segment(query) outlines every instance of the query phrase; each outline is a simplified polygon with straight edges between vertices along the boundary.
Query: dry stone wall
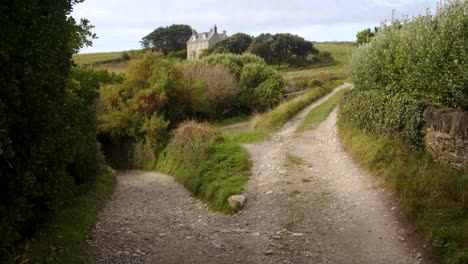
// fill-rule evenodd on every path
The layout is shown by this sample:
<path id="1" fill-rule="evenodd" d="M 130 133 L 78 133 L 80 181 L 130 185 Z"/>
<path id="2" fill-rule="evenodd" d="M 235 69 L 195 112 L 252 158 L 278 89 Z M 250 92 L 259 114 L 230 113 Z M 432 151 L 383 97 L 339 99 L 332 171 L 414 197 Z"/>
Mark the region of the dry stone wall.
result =
<path id="1" fill-rule="evenodd" d="M 459 109 L 445 108 L 438 106 L 429 106 L 424 112 L 424 117 L 427 123 L 427 132 L 425 138 L 425 142 L 426 146 L 436 159 L 456 169 L 466 172 L 468 172 L 468 112 Z"/>

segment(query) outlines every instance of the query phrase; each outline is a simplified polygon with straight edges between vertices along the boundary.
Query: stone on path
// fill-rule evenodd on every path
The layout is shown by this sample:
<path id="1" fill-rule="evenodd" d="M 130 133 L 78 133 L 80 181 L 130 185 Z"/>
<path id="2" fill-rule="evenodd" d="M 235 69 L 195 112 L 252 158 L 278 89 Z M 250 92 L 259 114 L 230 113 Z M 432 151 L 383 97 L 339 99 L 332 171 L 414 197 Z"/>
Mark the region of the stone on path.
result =
<path id="1" fill-rule="evenodd" d="M 243 206 L 244 203 L 246 199 L 247 198 L 243 195 L 233 195 L 228 198 L 228 200 L 229 204 L 234 207 L 239 206 Z"/>

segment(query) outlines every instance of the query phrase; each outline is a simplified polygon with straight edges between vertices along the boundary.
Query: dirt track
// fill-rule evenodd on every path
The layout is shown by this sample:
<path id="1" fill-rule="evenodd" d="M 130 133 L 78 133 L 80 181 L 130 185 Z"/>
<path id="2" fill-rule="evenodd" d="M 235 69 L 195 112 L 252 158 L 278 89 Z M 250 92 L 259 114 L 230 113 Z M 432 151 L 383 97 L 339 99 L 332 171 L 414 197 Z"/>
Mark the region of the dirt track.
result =
<path id="1" fill-rule="evenodd" d="M 370 175 L 353 162 L 341 146 L 336 131 L 336 110 L 314 131 L 295 134 L 295 129 L 308 111 L 325 100 L 328 96 L 302 112 L 286 124 L 281 131 L 262 143 L 245 145 L 254 160 L 253 174 L 246 188 L 247 203 L 245 208 L 236 215 L 228 216 L 212 212 L 169 176 L 154 172 L 142 171 L 123 171 L 119 173 L 117 186 L 114 195 L 100 216 L 91 243 L 99 252 L 95 263 L 373 263 L 393 263 L 397 264 L 418 263 L 431 263 L 422 252 L 421 244 L 407 224 L 401 222 L 404 218 L 392 196 Z M 304 161 L 294 165 L 286 162 L 286 155 L 301 157 Z M 340 86 L 335 92 L 346 86 Z"/>

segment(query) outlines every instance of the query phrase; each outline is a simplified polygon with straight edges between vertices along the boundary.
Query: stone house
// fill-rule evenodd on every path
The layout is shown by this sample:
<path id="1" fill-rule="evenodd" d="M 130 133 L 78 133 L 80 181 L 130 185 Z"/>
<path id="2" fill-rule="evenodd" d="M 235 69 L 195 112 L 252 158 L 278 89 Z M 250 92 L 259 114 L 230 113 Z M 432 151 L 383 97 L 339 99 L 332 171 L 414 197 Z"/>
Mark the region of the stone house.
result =
<path id="1" fill-rule="evenodd" d="M 227 37 L 226 30 L 223 30 L 220 35 L 217 31 L 217 27 L 215 24 L 214 28 L 211 28 L 209 32 L 197 33 L 197 30 L 192 30 L 192 35 L 187 42 L 187 60 L 193 60 L 198 58 L 203 50 L 214 45 L 217 42 Z"/>

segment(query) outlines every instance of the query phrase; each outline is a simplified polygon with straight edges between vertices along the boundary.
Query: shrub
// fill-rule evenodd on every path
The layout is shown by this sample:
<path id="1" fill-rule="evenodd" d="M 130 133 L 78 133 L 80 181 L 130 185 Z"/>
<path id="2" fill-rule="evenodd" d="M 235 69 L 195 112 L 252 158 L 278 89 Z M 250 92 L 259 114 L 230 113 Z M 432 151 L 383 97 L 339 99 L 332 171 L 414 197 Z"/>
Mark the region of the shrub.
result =
<path id="1" fill-rule="evenodd" d="M 316 79 L 312 79 L 314 80 L 311 80 L 307 83 L 309 87 L 320 86 L 322 86 L 324 83 L 321 81 Z"/>
<path id="2" fill-rule="evenodd" d="M 81 72 L 72 72 L 72 54 L 87 42 L 90 27 L 85 20 L 79 26 L 69 14 L 75 1 L 26 1 L 0 2 L 0 36 L 0 64 L 3 68 L 0 72 L 0 145 L 0 245 L 0 258 L 4 252 L 3 247 L 11 245 L 24 236 L 33 233 L 38 225 L 43 224 L 52 211 L 60 209 L 72 200 L 75 194 L 95 180 L 98 161 L 98 149 L 96 141 L 94 116 L 90 108 L 96 96 L 97 81 Z"/>
<path id="3" fill-rule="evenodd" d="M 239 80 L 240 76 L 242 70 L 245 65 L 251 63 L 255 63 L 259 64 L 266 65 L 265 61 L 261 58 L 257 56 L 250 54 L 237 55 L 233 54 L 214 54 L 200 59 L 200 62 L 204 63 L 213 64 L 225 67 L 228 70 L 235 76 L 236 80 Z"/>
<path id="4" fill-rule="evenodd" d="M 424 121 L 422 114 L 427 104 L 415 97 L 398 95 L 390 97 L 379 91 L 361 91 L 353 89 L 347 92 L 344 97 L 342 102 L 340 114 L 345 120 L 349 120 L 359 127 L 371 132 L 380 133 L 398 134 L 408 143 L 415 147 L 419 147 L 423 145 L 424 131 Z"/>
<path id="5" fill-rule="evenodd" d="M 120 58 L 123 60 L 130 60 L 130 56 L 128 52 L 123 52 L 120 54 Z"/>
<path id="6" fill-rule="evenodd" d="M 466 37 L 467 27 L 466 18 L 467 2 L 460 0 L 452 0 L 439 5 L 436 15 L 427 14 L 427 15 L 401 21 L 397 20 L 393 21 L 391 25 L 383 25 L 370 43 L 361 45 L 354 54 L 351 61 L 353 79 L 358 89 L 365 90 L 382 90 L 391 96 L 404 93 L 417 96 L 426 99 L 432 104 L 443 104 L 450 107 L 468 108 L 468 78 L 466 71 L 468 60 L 468 55 L 466 47 Z"/>
<path id="7" fill-rule="evenodd" d="M 188 65 L 184 71 L 184 74 L 189 82 L 191 93 L 194 98 L 193 110 L 196 112 L 205 114 L 212 121 L 220 118 L 232 112 L 234 97 L 238 95 L 240 91 L 240 87 L 231 73 L 221 66 L 198 63 L 193 63 Z"/>
<path id="8" fill-rule="evenodd" d="M 353 78 L 357 87 L 345 95 L 342 110 L 344 118 L 353 122 L 360 127 L 372 132 L 398 134 L 414 147 L 421 147 L 424 134 L 422 112 L 427 104 L 444 104 L 450 107 L 468 108 L 468 91 L 466 70 L 468 59 L 466 48 L 466 15 L 467 1 L 453 0 L 440 5 L 435 16 L 429 14 L 415 18 L 411 20 L 407 19 L 402 21 L 396 20 L 389 26 L 383 25 L 371 42 L 360 46 L 353 56 L 351 62 Z"/>
<path id="9" fill-rule="evenodd" d="M 279 78 L 271 78 L 271 77 L 261 83 L 254 91 L 254 95 L 255 101 L 253 105 L 254 111 L 259 112 L 264 112 L 275 107 L 275 106 L 279 104 L 283 96 L 283 89 L 282 91 L 283 84 L 283 80 Z"/>
<path id="10" fill-rule="evenodd" d="M 271 76 L 279 73 L 272 69 L 265 67 L 265 64 L 250 63 L 245 65 L 242 69 L 239 80 L 242 87 L 247 90 L 252 91 Z"/>
<path id="11" fill-rule="evenodd" d="M 187 59 L 187 50 L 185 49 L 178 51 L 172 51 L 168 53 L 167 57 L 170 58 L 175 58 L 183 60 Z"/>

